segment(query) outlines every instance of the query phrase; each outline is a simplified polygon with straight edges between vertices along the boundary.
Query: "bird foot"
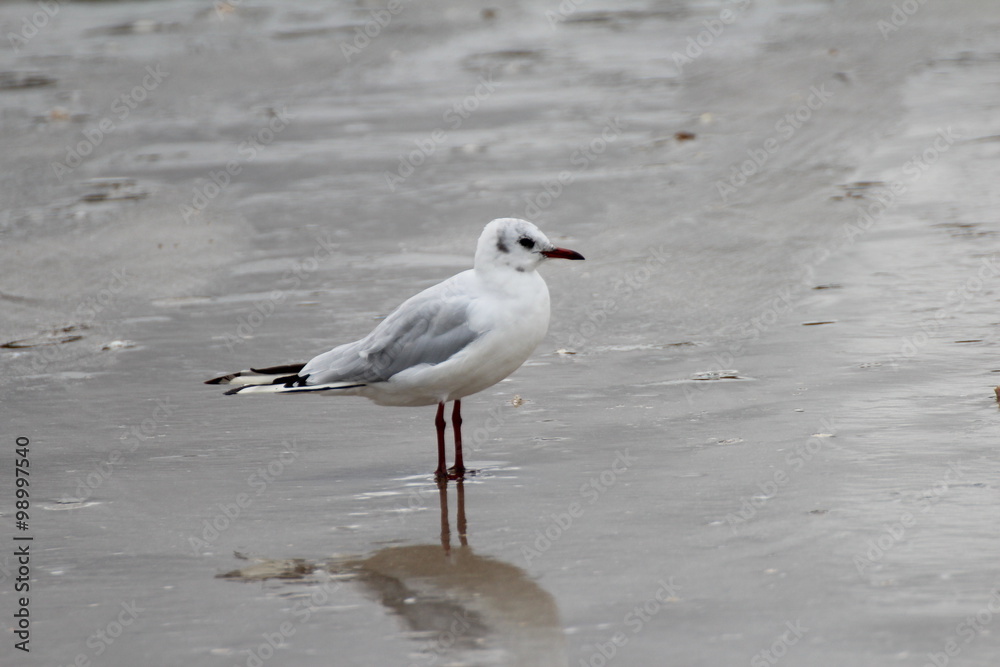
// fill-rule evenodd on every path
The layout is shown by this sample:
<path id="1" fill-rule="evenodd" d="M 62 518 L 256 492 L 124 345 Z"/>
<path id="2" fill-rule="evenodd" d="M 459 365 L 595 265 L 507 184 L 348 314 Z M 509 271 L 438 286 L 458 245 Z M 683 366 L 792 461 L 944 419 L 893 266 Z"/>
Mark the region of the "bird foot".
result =
<path id="1" fill-rule="evenodd" d="M 454 480 L 452 481 L 462 480 L 467 476 L 475 476 L 477 471 L 465 468 L 459 468 L 453 467 L 445 471 L 438 469 L 435 473 L 435 478 L 440 481 L 443 480 Z"/>

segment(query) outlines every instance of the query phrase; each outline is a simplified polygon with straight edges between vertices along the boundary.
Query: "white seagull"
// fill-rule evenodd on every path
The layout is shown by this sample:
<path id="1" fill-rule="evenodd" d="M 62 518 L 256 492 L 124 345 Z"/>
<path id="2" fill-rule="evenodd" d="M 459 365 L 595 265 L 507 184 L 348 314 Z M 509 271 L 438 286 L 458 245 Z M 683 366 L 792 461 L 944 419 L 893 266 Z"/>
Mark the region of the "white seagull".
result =
<path id="1" fill-rule="evenodd" d="M 478 241 L 473 267 L 425 290 L 405 301 L 364 338 L 321 354 L 304 363 L 246 370 L 209 380 L 205 383 L 235 385 L 226 394 L 293 394 L 312 393 L 366 397 L 377 404 L 391 406 L 438 406 L 435 423 L 437 429 L 438 465 L 435 474 L 440 480 L 450 477 L 445 463 L 445 402 L 454 401 L 452 420 L 455 438 L 455 463 L 450 476 L 459 479 L 464 473 L 461 434 L 461 399 L 498 383 L 522 365 L 545 336 L 550 318 L 550 300 L 546 283 L 535 268 L 548 257 L 583 261 L 581 253 L 555 246 L 534 224 L 521 219 L 503 218 L 488 223 Z"/>

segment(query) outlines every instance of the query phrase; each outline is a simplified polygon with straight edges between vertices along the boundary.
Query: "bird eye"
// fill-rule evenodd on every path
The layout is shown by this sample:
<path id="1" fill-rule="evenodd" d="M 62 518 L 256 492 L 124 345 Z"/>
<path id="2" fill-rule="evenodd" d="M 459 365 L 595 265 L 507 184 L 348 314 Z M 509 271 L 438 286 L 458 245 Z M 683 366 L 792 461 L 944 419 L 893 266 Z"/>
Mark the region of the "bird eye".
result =
<path id="1" fill-rule="evenodd" d="M 535 243 L 532 239 L 525 237 L 521 237 L 518 242 L 521 246 L 527 249 L 531 249 L 535 247 Z"/>

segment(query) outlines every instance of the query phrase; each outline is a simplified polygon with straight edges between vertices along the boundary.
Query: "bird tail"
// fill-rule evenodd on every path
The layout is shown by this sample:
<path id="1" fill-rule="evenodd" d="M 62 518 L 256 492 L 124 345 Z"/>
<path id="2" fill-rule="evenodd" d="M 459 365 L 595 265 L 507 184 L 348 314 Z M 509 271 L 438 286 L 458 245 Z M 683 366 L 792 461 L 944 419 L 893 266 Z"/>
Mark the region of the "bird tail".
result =
<path id="1" fill-rule="evenodd" d="M 207 380 L 205 384 L 235 385 L 224 394 L 231 395 L 239 393 L 299 393 L 351 389 L 365 386 L 364 383 L 350 382 L 339 382 L 314 385 L 305 385 L 307 378 L 297 375 L 306 364 L 291 364 L 261 369 L 249 369 Z"/>
<path id="2" fill-rule="evenodd" d="M 305 365 L 306 364 L 292 364 L 260 369 L 249 369 L 207 380 L 204 384 L 216 384 L 246 386 L 278 384 L 279 386 L 298 379 L 298 374 Z"/>

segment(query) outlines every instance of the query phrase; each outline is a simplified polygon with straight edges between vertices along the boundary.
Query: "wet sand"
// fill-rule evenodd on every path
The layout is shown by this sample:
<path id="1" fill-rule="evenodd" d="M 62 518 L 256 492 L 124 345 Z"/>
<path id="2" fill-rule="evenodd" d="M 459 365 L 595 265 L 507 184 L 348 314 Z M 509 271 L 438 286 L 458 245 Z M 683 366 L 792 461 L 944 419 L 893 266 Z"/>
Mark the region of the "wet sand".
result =
<path id="1" fill-rule="evenodd" d="M 996 184 L 1000 9 L 973 1 L 905 10 L 853 2 L 656 3 L 615 6 L 497 2 L 489 12 L 463 3 L 399 3 L 382 12 L 328 3 L 202 5 L 183 2 L 73 4 L 44 19 L 34 3 L 0 7 L 5 36 L 37 18 L 38 32 L 0 52 L 3 198 L 0 288 L 5 442 L 1 455 L 4 535 L 31 534 L 31 654 L 14 650 L 15 556 L 0 556 L 4 664 L 386 665 L 903 665 L 996 663 L 998 588 L 996 281 L 1000 268 Z M 200 381 L 238 368 L 298 361 L 364 333 L 406 296 L 468 266 L 476 237 L 488 219 L 525 216 L 588 261 L 543 267 L 554 301 L 551 334 L 528 363 L 508 380 L 464 402 L 467 461 L 479 473 L 442 491 L 435 483 L 432 410 L 379 408 L 359 399 L 228 398 Z M 12 510 L 16 437 L 30 438 L 31 530 L 18 532 Z"/>

